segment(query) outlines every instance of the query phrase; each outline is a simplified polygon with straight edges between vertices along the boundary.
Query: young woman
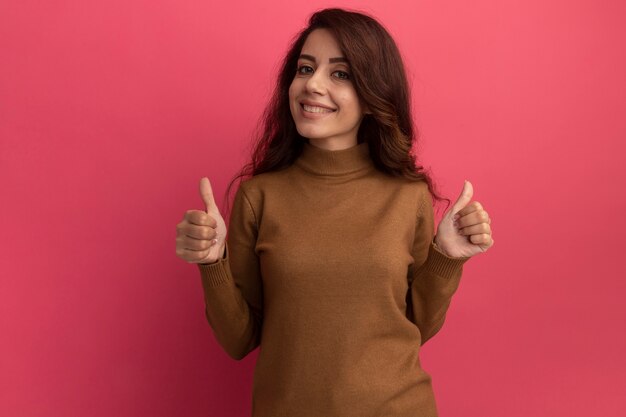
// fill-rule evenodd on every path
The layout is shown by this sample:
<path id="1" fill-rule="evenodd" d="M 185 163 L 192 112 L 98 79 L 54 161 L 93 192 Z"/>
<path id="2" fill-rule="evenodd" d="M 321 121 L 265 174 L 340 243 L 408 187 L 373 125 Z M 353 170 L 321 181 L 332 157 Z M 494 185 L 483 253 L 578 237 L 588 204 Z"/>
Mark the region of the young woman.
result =
<path id="1" fill-rule="evenodd" d="M 396 417 L 437 416 L 430 375 L 420 367 L 419 348 L 442 328 L 450 301 L 458 286 L 464 262 L 493 245 L 489 216 L 480 203 L 471 201 L 473 187 L 467 181 L 459 198 L 443 218 L 434 237 L 433 197 L 438 198 L 428 175 L 417 165 L 410 149 L 414 140 L 408 88 L 401 58 L 393 39 L 377 21 L 364 14 L 337 9 L 326 9 L 313 14 L 307 27 L 295 39 L 284 60 L 273 99 L 266 110 L 263 129 L 250 164 L 242 171 L 251 178 L 241 181 L 233 203 L 228 232 L 213 196 L 208 178 L 201 179 L 200 191 L 208 211 L 189 210 L 177 228 L 177 256 L 199 266 L 206 304 L 205 314 L 218 342 L 230 356 L 239 360 L 260 345 L 254 376 L 253 416 Z"/>

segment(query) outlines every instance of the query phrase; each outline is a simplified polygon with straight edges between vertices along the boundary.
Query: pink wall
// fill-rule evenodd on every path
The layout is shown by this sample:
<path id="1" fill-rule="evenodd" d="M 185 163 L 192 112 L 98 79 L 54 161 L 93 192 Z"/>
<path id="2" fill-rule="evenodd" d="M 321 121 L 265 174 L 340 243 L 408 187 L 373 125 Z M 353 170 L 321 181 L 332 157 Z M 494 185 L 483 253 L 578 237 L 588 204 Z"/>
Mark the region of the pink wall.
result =
<path id="1" fill-rule="evenodd" d="M 236 363 L 219 348 L 203 316 L 203 301 L 197 268 L 175 257 L 175 226 L 187 209 L 203 207 L 197 191 L 199 178 L 209 175 L 220 205 L 227 182 L 244 161 L 246 146 L 287 43 L 313 10 L 330 4 L 326 2 L 211 2 L 170 0 L 56 1 L 0 1 L 0 230 L 3 236 L 0 263 L 0 416 L 249 416 L 252 374 L 257 352 Z M 626 58 L 623 1 L 458 1 L 336 2 L 331 5 L 359 8 L 377 15 L 397 38 L 407 62 L 414 89 L 415 116 L 422 135 L 422 161 L 432 169 L 443 192 L 455 199 L 467 177 L 493 220 L 495 247 L 469 262 L 443 330 L 421 350 L 423 365 L 432 375 L 441 416 L 623 416 L 626 337 L 626 269 L 621 259 L 625 227 Z"/>

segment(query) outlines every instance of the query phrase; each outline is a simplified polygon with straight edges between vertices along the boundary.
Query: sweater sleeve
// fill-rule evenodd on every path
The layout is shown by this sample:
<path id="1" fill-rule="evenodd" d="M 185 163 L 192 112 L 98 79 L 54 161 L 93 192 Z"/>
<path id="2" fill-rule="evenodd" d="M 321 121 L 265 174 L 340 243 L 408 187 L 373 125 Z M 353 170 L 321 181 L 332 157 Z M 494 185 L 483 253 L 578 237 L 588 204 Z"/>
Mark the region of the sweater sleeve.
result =
<path id="1" fill-rule="evenodd" d="M 443 325 L 447 311 L 453 295 L 457 289 L 462 275 L 462 265 L 470 258 L 453 258 L 442 253 L 434 244 L 434 217 L 431 193 L 425 189 L 416 220 L 415 236 L 412 251 L 414 262 L 409 268 L 408 276 L 409 284 L 409 290 L 407 296 L 407 317 L 420 329 L 422 345 L 439 331 Z"/>
<path id="2" fill-rule="evenodd" d="M 263 307 L 262 280 L 260 272 L 258 256 L 255 252 L 255 245 L 258 233 L 256 217 L 252 206 L 241 185 L 234 198 L 228 229 L 224 257 L 213 264 L 198 264 L 204 291 L 206 317 L 219 344 L 233 359 L 240 360 L 260 344 Z"/>

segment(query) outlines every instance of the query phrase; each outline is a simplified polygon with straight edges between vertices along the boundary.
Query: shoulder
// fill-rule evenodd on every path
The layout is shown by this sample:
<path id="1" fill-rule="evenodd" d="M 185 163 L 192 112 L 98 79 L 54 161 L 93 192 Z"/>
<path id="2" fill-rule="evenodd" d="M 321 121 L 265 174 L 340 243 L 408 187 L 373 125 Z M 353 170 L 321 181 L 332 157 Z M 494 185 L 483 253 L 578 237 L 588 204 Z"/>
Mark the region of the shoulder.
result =
<path id="1" fill-rule="evenodd" d="M 275 188 L 280 187 L 284 180 L 285 174 L 287 170 L 283 170 L 281 171 L 277 171 L 262 173 L 246 179 L 241 182 L 240 187 L 246 194 L 258 193 Z"/>
<path id="2" fill-rule="evenodd" d="M 417 197 L 421 205 L 427 202 L 432 204 L 432 195 L 429 189 L 428 185 L 426 181 L 413 181 L 411 185 L 411 189 L 413 190 Z"/>
<path id="3" fill-rule="evenodd" d="M 430 192 L 427 182 L 423 180 L 411 180 L 404 177 L 393 177 L 386 175 L 384 181 L 386 186 L 392 188 L 397 192 L 413 197 L 416 201 L 421 203 L 424 201 L 432 201 L 432 195 Z"/>
<path id="4" fill-rule="evenodd" d="M 415 193 L 420 194 L 428 194 L 429 192 L 428 185 L 426 181 L 422 180 L 417 181 L 415 180 L 410 180 L 406 178 L 403 177 L 395 179 L 404 190 L 410 190 Z"/>
<path id="5" fill-rule="evenodd" d="M 386 201 L 405 216 L 407 220 L 410 218 L 414 220 L 419 218 L 433 208 L 433 199 L 426 180 L 417 180 L 393 176 L 386 174 L 382 174 L 376 178 L 376 184 L 374 188 L 378 191 L 373 194 L 379 195 Z"/>
<path id="6" fill-rule="evenodd" d="M 414 216 L 421 217 L 426 212 L 433 211 L 433 197 L 427 182 L 423 180 L 417 181 L 404 178 L 399 178 L 394 181 L 397 185 L 396 192 L 404 196 L 403 200 L 406 204 L 406 208 L 412 212 Z"/>
<path id="7" fill-rule="evenodd" d="M 289 181 L 288 174 L 288 169 L 283 170 L 268 172 L 256 175 L 241 181 L 237 194 L 246 198 L 255 208 L 261 205 L 266 196 L 274 194 L 276 192 L 280 193 L 281 190 L 285 189 L 285 184 Z"/>

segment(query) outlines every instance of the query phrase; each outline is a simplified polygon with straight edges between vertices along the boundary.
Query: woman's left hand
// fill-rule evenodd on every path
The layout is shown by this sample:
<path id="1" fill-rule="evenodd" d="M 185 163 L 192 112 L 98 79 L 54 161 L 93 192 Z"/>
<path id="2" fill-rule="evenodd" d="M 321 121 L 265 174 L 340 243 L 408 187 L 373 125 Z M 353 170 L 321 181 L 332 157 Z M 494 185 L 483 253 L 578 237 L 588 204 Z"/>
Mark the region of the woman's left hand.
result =
<path id="1" fill-rule="evenodd" d="M 450 257 L 470 257 L 479 253 L 485 252 L 495 243 L 492 238 L 491 221 L 488 214 L 480 203 L 476 201 L 470 202 L 473 195 L 473 186 L 467 179 L 461 194 L 450 210 L 446 213 L 439 224 L 435 238 L 435 243 L 439 250 Z"/>

